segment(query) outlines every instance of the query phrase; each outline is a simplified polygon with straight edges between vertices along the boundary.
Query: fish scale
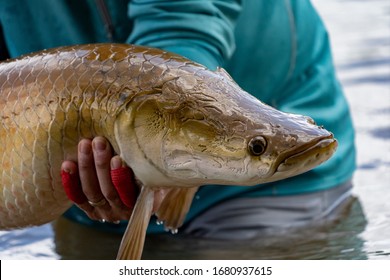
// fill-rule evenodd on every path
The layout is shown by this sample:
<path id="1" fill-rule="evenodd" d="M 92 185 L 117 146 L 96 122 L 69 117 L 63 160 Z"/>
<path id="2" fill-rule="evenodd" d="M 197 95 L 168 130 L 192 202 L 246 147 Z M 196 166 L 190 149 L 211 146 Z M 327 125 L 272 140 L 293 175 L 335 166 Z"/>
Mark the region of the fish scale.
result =
<path id="1" fill-rule="evenodd" d="M 157 49 L 123 44 L 92 44 L 57 48 L 27 55 L 0 63 L 0 162 L 2 169 L 0 175 L 0 229 L 10 229 L 43 224 L 54 220 L 71 206 L 62 186 L 60 171 L 63 160 L 77 161 L 77 147 L 80 139 L 102 136 L 109 141 L 114 150 L 133 171 L 141 189 L 118 252 L 118 259 L 137 259 L 141 258 L 148 222 L 153 212 L 173 234 L 182 225 L 198 187 L 205 185 L 228 185 L 251 186 L 283 179 L 306 172 L 330 158 L 337 148 L 337 142 L 331 133 L 317 125 L 308 117 L 284 113 L 261 102 L 240 88 L 222 68 L 212 71 L 183 57 Z"/>
<path id="2" fill-rule="evenodd" d="M 41 224 L 51 221 L 65 211 L 71 205 L 64 192 L 59 175 L 61 163 L 64 159 L 77 160 L 76 154 L 77 144 L 81 138 L 90 138 L 96 135 L 103 135 L 112 140 L 112 123 L 116 113 L 127 99 L 118 98 L 122 88 L 134 89 L 128 94 L 137 94 L 136 90 L 141 91 L 147 89 L 147 81 L 138 81 L 140 70 L 146 67 L 146 58 L 151 57 L 166 60 L 171 58 L 164 58 L 165 53 L 157 54 L 146 48 L 124 45 L 102 45 L 77 47 L 65 47 L 33 54 L 0 64 L 0 76 L 1 94 L 0 98 L 1 118 L 0 134 L 1 138 L 0 154 L 2 170 L 0 181 L 0 228 L 7 229 Z M 130 64 L 137 71 L 126 71 Z M 167 70 L 163 67 L 162 72 Z"/>

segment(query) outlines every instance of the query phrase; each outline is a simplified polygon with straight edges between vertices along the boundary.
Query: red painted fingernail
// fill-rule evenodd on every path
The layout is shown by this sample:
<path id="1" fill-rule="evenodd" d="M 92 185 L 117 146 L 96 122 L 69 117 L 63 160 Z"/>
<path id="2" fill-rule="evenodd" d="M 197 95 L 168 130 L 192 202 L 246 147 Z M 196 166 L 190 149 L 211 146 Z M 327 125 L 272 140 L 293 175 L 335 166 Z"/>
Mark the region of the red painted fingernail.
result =
<path id="1" fill-rule="evenodd" d="M 61 173 L 62 183 L 66 194 L 70 200 L 78 204 L 79 204 L 83 203 L 87 201 L 87 199 L 83 192 L 79 182 L 79 178 L 78 173 L 70 174 L 70 170 L 64 169 L 65 170 L 61 170 Z"/>
<path id="2" fill-rule="evenodd" d="M 138 193 L 137 188 L 133 182 L 133 174 L 130 168 L 126 167 L 121 167 L 116 169 L 111 170 L 111 176 L 112 182 L 118 193 L 120 198 L 125 205 L 130 208 L 134 207 Z"/>

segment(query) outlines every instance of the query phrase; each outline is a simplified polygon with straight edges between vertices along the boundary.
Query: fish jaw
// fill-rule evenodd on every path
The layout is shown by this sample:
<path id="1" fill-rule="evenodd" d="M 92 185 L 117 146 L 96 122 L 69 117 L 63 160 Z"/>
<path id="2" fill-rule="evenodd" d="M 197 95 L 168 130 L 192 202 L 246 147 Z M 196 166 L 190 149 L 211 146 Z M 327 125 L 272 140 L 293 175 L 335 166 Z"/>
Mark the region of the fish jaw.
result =
<path id="1" fill-rule="evenodd" d="M 296 151 L 293 154 L 289 153 L 281 155 L 277 161 L 273 169 L 273 174 L 269 177 L 274 180 L 278 180 L 298 175 L 306 172 L 312 169 L 326 161 L 334 154 L 337 148 L 338 144 L 337 140 L 332 136 L 328 136 L 330 137 L 325 137 L 312 142 L 301 151 Z"/>

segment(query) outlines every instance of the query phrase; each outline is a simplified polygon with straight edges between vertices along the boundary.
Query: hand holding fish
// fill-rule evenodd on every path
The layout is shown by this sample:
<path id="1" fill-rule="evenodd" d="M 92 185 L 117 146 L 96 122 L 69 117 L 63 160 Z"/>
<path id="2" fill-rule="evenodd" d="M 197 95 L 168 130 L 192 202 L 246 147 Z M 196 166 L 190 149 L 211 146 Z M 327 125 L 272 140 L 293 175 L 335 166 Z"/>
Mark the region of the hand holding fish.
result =
<path id="1" fill-rule="evenodd" d="M 116 222 L 120 220 L 128 220 L 131 214 L 131 211 L 134 206 L 138 189 L 134 179 L 132 171 L 125 164 L 119 156 L 113 156 L 111 148 L 106 139 L 102 137 L 97 137 L 92 140 L 84 139 L 79 142 L 78 149 L 78 164 L 72 161 L 64 161 L 62 165 L 62 179 L 64 188 L 69 198 L 92 219 L 101 221 Z"/>
<path id="2" fill-rule="evenodd" d="M 78 151 L 78 164 L 72 161 L 63 161 L 61 173 L 63 186 L 69 198 L 92 219 L 104 222 L 111 222 L 116 223 L 122 220 L 129 220 L 136 201 L 139 190 L 139 186 L 136 181 L 132 171 L 118 155 L 113 156 L 112 148 L 108 142 L 104 137 L 97 137 L 92 140 L 84 139 L 79 142 Z M 155 195 L 154 212 L 158 209 L 166 193 L 162 191 Z"/>

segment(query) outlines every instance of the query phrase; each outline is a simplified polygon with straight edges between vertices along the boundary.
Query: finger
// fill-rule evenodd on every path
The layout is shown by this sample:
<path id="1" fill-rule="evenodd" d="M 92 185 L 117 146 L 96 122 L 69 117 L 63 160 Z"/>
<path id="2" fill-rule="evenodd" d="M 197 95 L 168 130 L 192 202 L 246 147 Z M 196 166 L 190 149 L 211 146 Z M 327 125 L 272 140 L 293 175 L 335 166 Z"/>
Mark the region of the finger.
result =
<path id="1" fill-rule="evenodd" d="M 61 170 L 61 174 L 62 182 L 65 192 L 69 199 L 75 203 L 79 204 L 87 202 L 87 198 L 84 194 L 80 185 L 79 177 L 78 175 L 77 166 L 74 162 L 70 161 L 65 161 L 62 165 Z"/>
<path id="2" fill-rule="evenodd" d="M 117 208 L 123 208 L 124 206 L 112 182 L 110 172 L 110 162 L 112 155 L 111 147 L 105 138 L 101 137 L 97 137 L 93 139 L 92 144 L 94 159 L 96 170 L 97 177 L 100 185 L 101 191 L 112 207 Z"/>
<path id="3" fill-rule="evenodd" d="M 72 201 L 88 215 L 91 219 L 98 220 L 99 218 L 96 213 L 94 208 L 88 202 L 87 198 L 83 192 L 80 184 L 80 180 L 78 172 L 78 168 L 77 164 L 71 161 L 64 161 L 61 168 L 61 173 L 62 183 L 66 194 L 71 201 Z"/>
<path id="4" fill-rule="evenodd" d="M 79 142 L 78 151 L 78 163 L 80 180 L 83 191 L 88 200 L 88 201 L 97 203 L 101 201 L 104 197 L 100 189 L 99 183 L 95 169 L 95 167 L 92 149 L 92 141 L 88 139 L 84 139 Z"/>
<path id="5" fill-rule="evenodd" d="M 137 188 L 134 182 L 134 177 L 133 173 L 131 169 L 125 165 L 119 156 L 116 156 L 111 159 L 111 179 L 114 186 L 122 202 L 128 207 L 132 209 L 134 207 L 137 195 Z"/>

